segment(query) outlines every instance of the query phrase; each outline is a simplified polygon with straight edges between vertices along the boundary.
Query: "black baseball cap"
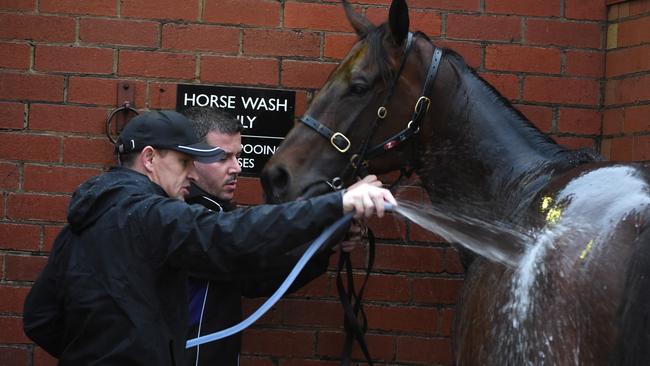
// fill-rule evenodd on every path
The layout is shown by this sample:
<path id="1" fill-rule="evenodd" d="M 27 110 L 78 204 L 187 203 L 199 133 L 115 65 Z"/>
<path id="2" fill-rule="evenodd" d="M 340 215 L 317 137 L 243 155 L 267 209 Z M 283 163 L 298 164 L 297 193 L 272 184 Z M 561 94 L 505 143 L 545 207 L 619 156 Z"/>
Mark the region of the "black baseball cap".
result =
<path id="1" fill-rule="evenodd" d="M 222 160 L 225 155 L 225 151 L 219 147 L 214 147 L 200 141 L 196 135 L 189 120 L 180 113 L 173 111 L 153 111 L 136 116 L 127 123 L 116 142 L 116 151 L 121 154 L 125 154 L 140 151 L 148 145 L 158 149 L 170 149 L 193 156 L 195 160 L 206 163 Z"/>

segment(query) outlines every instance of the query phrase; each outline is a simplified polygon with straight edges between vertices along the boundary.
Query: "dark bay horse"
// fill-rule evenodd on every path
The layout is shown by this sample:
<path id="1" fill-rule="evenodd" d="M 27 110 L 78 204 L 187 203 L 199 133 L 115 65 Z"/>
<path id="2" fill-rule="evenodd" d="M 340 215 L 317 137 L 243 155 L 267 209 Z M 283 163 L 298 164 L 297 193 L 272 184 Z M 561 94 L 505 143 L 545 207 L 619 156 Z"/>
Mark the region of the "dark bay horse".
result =
<path id="1" fill-rule="evenodd" d="M 535 243 L 522 257 L 521 265 L 511 267 L 478 257 L 468 267 L 463 293 L 457 309 L 454 336 L 454 359 L 458 365 L 650 365 L 650 173 L 640 165 L 606 162 L 587 150 L 570 151 L 558 145 L 536 128 L 467 65 L 459 55 L 450 50 L 437 48 L 423 33 L 410 34 L 408 11 L 404 0 L 395 0 L 391 5 L 388 22 L 376 27 L 345 4 L 346 15 L 360 38 L 311 103 L 300 124 L 293 129 L 263 171 L 262 181 L 268 200 L 275 202 L 318 194 L 353 181 L 355 175 L 367 172 L 380 174 L 399 169 L 414 169 L 432 202 L 444 202 L 448 210 L 457 210 L 466 216 L 477 215 L 466 203 L 477 202 L 494 216 L 537 233 Z"/>

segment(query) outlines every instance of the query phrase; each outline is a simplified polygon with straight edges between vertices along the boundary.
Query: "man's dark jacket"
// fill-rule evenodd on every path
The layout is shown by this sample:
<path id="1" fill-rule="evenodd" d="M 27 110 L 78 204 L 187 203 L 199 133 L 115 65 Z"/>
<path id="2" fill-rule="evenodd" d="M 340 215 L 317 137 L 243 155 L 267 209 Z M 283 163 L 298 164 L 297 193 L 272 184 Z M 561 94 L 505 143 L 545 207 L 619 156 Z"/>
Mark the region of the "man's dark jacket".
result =
<path id="1" fill-rule="evenodd" d="M 59 360 L 59 365 L 184 365 L 188 318 L 187 285 L 187 270 L 218 278 L 224 273 L 235 275 L 267 270 L 268 262 L 264 259 L 279 256 L 320 233 L 323 228 L 342 215 L 342 202 L 340 194 L 331 194 L 303 201 L 277 205 L 264 205 L 248 209 L 216 214 L 202 207 L 166 197 L 164 191 L 145 176 L 127 168 L 115 168 L 84 183 L 73 195 L 68 212 L 68 223 L 56 239 L 47 264 L 26 298 L 24 309 L 24 330 L 33 341 Z"/>
<path id="2" fill-rule="evenodd" d="M 303 246 L 275 258 L 267 258 L 269 270 L 256 272 L 234 278 L 229 277 L 216 280 L 209 280 L 195 277 L 190 270 L 190 324 L 188 339 L 196 338 L 200 335 L 205 335 L 231 327 L 242 320 L 242 296 L 252 298 L 272 295 L 307 247 Z M 214 366 L 238 366 L 241 347 L 241 334 L 236 334 L 226 338 L 189 349 L 186 365 Z M 326 271 L 332 250 L 326 249 L 314 256 L 296 279 L 289 291 L 296 290 Z M 192 204 L 199 204 L 215 212 L 230 211 L 236 207 L 230 202 L 221 200 L 193 184 L 186 202 Z"/>

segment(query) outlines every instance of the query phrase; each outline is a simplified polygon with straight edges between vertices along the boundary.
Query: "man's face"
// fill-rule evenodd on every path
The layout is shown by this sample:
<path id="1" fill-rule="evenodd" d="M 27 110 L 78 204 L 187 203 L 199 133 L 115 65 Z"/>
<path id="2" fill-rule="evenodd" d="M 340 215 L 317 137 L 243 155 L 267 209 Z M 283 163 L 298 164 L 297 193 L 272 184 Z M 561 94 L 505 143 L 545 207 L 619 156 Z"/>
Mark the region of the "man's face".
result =
<path id="1" fill-rule="evenodd" d="M 241 150 L 241 135 L 238 133 L 231 135 L 214 132 L 209 132 L 206 136 L 206 141 L 209 145 L 222 148 L 226 153 L 224 159 L 220 161 L 211 163 L 201 163 L 197 161 L 194 163 L 197 175 L 196 184 L 205 191 L 218 198 L 225 201 L 232 200 L 236 189 L 237 177 L 241 170 L 238 160 Z"/>
<path id="2" fill-rule="evenodd" d="M 172 150 L 154 150 L 154 154 L 152 162 L 153 167 L 151 175 L 151 180 L 163 188 L 169 197 L 183 200 L 188 193 L 190 180 L 196 180 L 196 173 L 193 163 L 193 159 L 188 155 Z"/>

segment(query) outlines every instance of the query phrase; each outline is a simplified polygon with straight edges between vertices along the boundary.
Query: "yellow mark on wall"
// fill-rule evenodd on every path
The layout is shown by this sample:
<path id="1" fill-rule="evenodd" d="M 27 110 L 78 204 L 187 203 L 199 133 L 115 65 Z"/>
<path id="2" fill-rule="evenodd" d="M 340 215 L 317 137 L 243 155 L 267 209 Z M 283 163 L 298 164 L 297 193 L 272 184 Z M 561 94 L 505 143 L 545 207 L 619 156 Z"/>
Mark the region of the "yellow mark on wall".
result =
<path id="1" fill-rule="evenodd" d="M 581 253 L 579 258 L 582 260 L 584 260 L 591 250 L 593 246 L 593 239 L 588 242 L 588 243 Z"/>
<path id="2" fill-rule="evenodd" d="M 541 207 L 542 212 L 546 211 L 549 208 L 553 201 L 552 197 L 548 196 L 542 198 Z"/>

